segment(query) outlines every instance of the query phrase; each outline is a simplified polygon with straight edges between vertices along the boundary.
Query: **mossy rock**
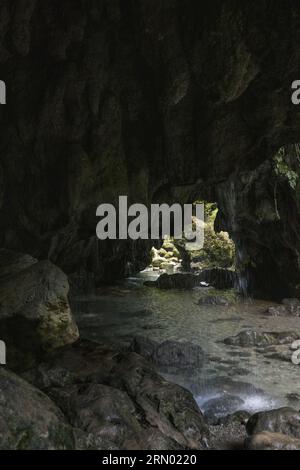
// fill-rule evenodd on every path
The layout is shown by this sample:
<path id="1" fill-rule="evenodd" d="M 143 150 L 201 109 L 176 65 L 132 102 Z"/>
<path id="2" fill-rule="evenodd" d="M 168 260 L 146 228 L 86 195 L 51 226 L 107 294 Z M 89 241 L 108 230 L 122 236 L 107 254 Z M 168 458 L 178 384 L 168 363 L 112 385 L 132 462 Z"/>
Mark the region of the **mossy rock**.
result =
<path id="1" fill-rule="evenodd" d="M 172 251 L 173 253 L 174 249 L 174 244 L 170 241 L 164 240 L 163 247 L 163 249 L 167 251 Z"/>

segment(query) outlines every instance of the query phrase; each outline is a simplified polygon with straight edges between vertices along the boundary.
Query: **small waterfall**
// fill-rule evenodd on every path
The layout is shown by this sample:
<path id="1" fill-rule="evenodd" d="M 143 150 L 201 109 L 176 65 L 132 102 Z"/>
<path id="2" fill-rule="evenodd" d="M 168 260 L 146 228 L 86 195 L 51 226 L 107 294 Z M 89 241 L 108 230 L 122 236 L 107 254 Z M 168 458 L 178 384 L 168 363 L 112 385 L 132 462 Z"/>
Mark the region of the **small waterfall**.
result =
<path id="1" fill-rule="evenodd" d="M 244 237 L 239 220 L 239 207 L 237 195 L 240 190 L 237 186 L 238 182 L 234 179 L 232 179 L 219 187 L 219 198 L 222 203 L 222 207 L 226 221 L 227 229 L 235 244 L 236 254 L 236 266 L 235 289 L 244 297 L 249 297 L 249 274 L 247 271 L 248 258 L 246 245 L 243 241 Z"/>
<path id="2" fill-rule="evenodd" d="M 246 260 L 247 256 L 245 247 L 239 240 L 236 244 L 236 260 L 237 270 L 236 283 L 235 287 L 238 291 L 244 298 L 249 297 L 249 277 L 246 266 Z"/>
<path id="3" fill-rule="evenodd" d="M 235 289 L 244 297 L 248 297 L 248 282 L 247 275 L 239 273 L 237 273 L 237 277 Z"/>

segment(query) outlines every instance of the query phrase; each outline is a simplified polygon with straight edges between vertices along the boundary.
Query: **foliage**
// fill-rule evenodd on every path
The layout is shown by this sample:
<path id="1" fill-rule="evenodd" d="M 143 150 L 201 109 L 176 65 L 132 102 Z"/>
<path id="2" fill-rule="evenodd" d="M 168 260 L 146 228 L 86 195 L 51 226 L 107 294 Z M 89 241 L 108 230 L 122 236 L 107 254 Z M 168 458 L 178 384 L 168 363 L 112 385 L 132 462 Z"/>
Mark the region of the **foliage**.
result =
<path id="1" fill-rule="evenodd" d="M 211 267 L 219 267 L 228 268 L 233 267 L 235 255 L 235 247 L 227 232 L 222 232 L 216 233 L 214 229 L 214 223 L 218 210 L 216 203 L 205 203 L 205 208 L 204 245 L 201 250 L 194 251 L 190 252 L 192 261 L 200 263 L 202 268 Z"/>
<path id="2" fill-rule="evenodd" d="M 277 176 L 285 178 L 288 182 L 291 188 L 295 189 L 298 181 L 298 177 L 299 177 L 298 173 L 291 168 L 291 165 L 288 156 L 286 147 L 281 147 L 274 157 L 274 169 Z"/>

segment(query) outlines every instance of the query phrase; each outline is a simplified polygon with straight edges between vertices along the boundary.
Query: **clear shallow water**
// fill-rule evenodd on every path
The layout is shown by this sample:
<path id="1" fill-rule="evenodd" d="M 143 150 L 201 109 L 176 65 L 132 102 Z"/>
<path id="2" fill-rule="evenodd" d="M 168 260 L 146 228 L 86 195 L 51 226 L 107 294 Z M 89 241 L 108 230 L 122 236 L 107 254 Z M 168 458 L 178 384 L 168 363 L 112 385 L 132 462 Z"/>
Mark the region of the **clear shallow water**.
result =
<path id="1" fill-rule="evenodd" d="M 244 348 L 227 346 L 222 342 L 226 337 L 234 335 L 245 329 L 254 329 L 258 331 L 300 331 L 300 318 L 291 318 L 268 317 L 263 313 L 271 303 L 257 300 L 237 303 L 230 306 L 201 306 L 196 304 L 204 288 L 195 289 L 191 291 L 166 291 L 142 286 L 143 280 L 157 277 L 156 273 L 147 272 L 128 279 L 121 284 L 101 290 L 96 295 L 81 297 L 73 301 L 73 308 L 82 337 L 97 341 L 127 346 L 134 336 L 141 335 L 161 342 L 168 339 L 192 342 L 201 346 L 205 354 L 203 369 L 184 370 L 174 367 L 159 371 L 166 377 L 190 389 L 193 393 L 200 407 L 211 398 L 221 398 L 230 395 L 238 396 L 243 400 L 243 404 L 232 408 L 256 411 L 294 403 L 289 402 L 286 395 L 292 393 L 299 393 L 300 366 L 278 359 L 268 359 L 254 348 Z"/>

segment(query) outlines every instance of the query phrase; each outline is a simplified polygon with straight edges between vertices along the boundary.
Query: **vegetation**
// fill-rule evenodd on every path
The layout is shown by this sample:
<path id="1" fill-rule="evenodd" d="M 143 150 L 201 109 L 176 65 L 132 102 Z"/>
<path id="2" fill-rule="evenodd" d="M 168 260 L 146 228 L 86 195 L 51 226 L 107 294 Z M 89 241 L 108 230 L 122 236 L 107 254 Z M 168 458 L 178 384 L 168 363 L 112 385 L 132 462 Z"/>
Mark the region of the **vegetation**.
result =
<path id="1" fill-rule="evenodd" d="M 205 215 L 204 238 L 204 247 L 200 250 L 191 252 L 191 261 L 199 263 L 201 268 L 216 267 L 230 268 L 234 265 L 235 251 L 235 247 L 233 242 L 230 238 L 228 233 L 223 231 L 216 233 L 214 229 L 214 223 L 217 215 L 218 209 L 217 205 L 214 203 L 209 203 L 205 202 Z M 198 203 L 204 201 L 197 201 Z"/>
<path id="2" fill-rule="evenodd" d="M 274 170 L 276 175 L 283 178 L 287 180 L 289 184 L 292 189 L 296 189 L 297 184 L 299 176 L 297 172 L 293 169 L 292 165 L 292 161 L 295 155 L 298 161 L 300 158 L 300 153 L 299 144 L 294 144 L 292 150 L 293 150 L 291 154 L 291 146 L 285 147 L 281 147 L 274 157 Z"/>

